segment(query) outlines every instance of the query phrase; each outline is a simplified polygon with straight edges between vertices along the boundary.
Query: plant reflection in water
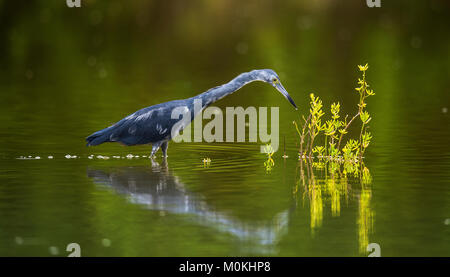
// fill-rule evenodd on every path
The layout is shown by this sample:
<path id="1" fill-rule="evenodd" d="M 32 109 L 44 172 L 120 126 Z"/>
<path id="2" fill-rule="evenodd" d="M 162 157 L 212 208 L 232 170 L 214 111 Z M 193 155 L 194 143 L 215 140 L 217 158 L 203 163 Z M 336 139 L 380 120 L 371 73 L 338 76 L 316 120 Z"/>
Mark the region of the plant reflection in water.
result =
<path id="1" fill-rule="evenodd" d="M 361 162 L 348 161 L 341 163 L 331 161 L 321 160 L 314 162 L 309 159 L 301 159 L 299 162 L 297 180 L 293 190 L 294 197 L 297 203 L 301 193 L 302 203 L 309 203 L 310 215 L 310 225 L 312 236 L 322 225 L 324 214 L 324 210 L 329 205 L 332 217 L 340 217 L 341 205 L 349 205 L 349 200 L 353 200 L 358 203 L 358 216 L 356 220 L 358 237 L 359 253 L 365 255 L 367 246 L 370 243 L 369 236 L 373 231 L 374 221 L 374 213 L 371 206 L 372 191 L 371 186 L 372 179 L 369 169 Z M 360 187 L 355 187 L 356 183 Z"/>

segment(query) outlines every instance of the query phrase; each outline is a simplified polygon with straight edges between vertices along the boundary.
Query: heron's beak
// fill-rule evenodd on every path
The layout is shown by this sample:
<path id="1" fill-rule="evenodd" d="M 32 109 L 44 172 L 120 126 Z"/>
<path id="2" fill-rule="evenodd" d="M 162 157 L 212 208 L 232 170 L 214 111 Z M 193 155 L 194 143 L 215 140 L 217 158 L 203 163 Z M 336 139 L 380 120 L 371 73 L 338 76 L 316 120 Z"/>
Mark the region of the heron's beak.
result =
<path id="1" fill-rule="evenodd" d="M 276 82 L 274 85 L 277 90 L 282 93 L 284 97 L 293 105 L 296 110 L 298 109 L 295 103 L 286 90 L 282 85 L 280 82 Z"/>

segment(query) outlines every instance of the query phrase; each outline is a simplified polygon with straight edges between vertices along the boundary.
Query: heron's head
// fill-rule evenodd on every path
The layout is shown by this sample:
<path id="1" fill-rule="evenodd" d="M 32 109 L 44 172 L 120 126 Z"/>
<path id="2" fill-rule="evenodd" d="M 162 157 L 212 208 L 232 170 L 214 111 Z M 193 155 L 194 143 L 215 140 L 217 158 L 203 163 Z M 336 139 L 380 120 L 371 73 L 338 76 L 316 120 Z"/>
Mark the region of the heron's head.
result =
<path id="1" fill-rule="evenodd" d="M 255 78 L 262 81 L 266 82 L 270 84 L 278 90 L 297 110 L 297 107 L 295 103 L 281 83 L 280 79 L 276 72 L 270 69 L 263 69 L 261 70 L 254 70 Z"/>

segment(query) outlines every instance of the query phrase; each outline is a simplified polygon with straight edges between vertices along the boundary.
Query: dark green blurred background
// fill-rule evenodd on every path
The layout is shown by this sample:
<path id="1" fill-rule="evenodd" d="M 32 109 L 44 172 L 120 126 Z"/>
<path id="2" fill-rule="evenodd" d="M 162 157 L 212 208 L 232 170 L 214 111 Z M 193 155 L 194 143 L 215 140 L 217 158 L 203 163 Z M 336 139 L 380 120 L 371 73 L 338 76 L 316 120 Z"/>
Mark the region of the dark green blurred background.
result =
<path id="1" fill-rule="evenodd" d="M 43 1 L 0 1 L 0 255 L 66 256 L 65 245 L 76 241 L 86 256 L 259 255 L 308 256 L 367 255 L 361 250 L 367 242 L 380 243 L 383 256 L 450 256 L 450 148 L 449 144 L 450 4 L 447 0 L 419 1 L 381 1 L 381 8 L 367 8 L 365 0 L 265 1 L 82 1 L 82 8 L 67 8 L 65 0 Z M 275 154 L 275 168 L 268 175 L 263 168 L 264 156 L 259 153 L 259 145 L 252 143 L 228 144 L 222 143 L 170 144 L 168 165 L 152 165 L 148 159 L 88 160 L 87 155 L 149 155 L 149 146 L 127 148 L 112 144 L 86 149 L 84 138 L 92 132 L 105 127 L 140 108 L 171 100 L 190 97 L 228 81 L 240 73 L 259 68 L 270 68 L 276 71 L 299 108 L 296 112 L 282 96 L 267 84 L 253 83 L 219 102 L 216 106 L 280 106 L 280 135 L 286 138 L 287 160 L 282 160 L 282 150 Z M 368 99 L 368 109 L 373 117 L 370 129 L 375 139 L 366 154 L 366 163 L 373 177 L 371 187 L 362 189 L 358 180 L 348 180 L 351 189 L 339 192 L 340 212 L 336 215 L 331 209 L 332 193 L 325 187 L 319 202 L 294 191 L 299 184 L 296 151 L 298 141 L 292 122 L 308 111 L 309 93 L 313 92 L 323 99 L 327 111 L 331 102 L 340 101 L 343 114 L 353 114 L 358 100 L 354 88 L 359 75 L 357 64 L 370 64 L 366 77 L 377 95 Z M 144 191 L 161 182 L 184 190 L 185 196 L 177 190 L 169 208 L 137 200 L 132 190 L 104 188 L 99 179 L 104 183 L 125 184 L 138 183 Z M 181 198 L 194 199 L 191 208 L 182 211 Z M 367 210 L 373 216 L 371 224 L 360 223 Z M 43 157 L 39 160 L 16 160 L 27 155 Z M 205 169 L 201 160 L 211 157 L 211 166 Z M 362 195 L 370 195 L 369 207 L 364 203 Z M 78 155 L 78 159 L 64 159 L 65 154 Z"/>

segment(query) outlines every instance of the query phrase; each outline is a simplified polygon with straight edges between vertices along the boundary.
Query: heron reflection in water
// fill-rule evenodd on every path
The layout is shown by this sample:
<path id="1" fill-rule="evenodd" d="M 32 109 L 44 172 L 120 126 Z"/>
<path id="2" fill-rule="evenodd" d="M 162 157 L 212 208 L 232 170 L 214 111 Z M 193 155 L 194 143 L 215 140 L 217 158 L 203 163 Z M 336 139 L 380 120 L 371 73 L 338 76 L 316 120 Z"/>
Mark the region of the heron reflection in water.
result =
<path id="1" fill-rule="evenodd" d="M 119 167 L 106 170 L 88 169 L 87 174 L 96 184 L 109 187 L 118 193 L 125 196 L 133 203 L 141 205 L 149 209 L 167 213 L 189 215 L 192 221 L 206 226 L 216 228 L 220 231 L 232 234 L 242 241 L 249 243 L 247 250 L 260 253 L 270 253 L 275 250 L 274 246 L 285 232 L 288 224 L 288 210 L 279 213 L 269 220 L 247 222 L 220 211 L 211 206 L 200 193 L 191 192 L 178 178 L 169 171 L 166 159 L 162 164 L 152 161 L 152 167 Z"/>

